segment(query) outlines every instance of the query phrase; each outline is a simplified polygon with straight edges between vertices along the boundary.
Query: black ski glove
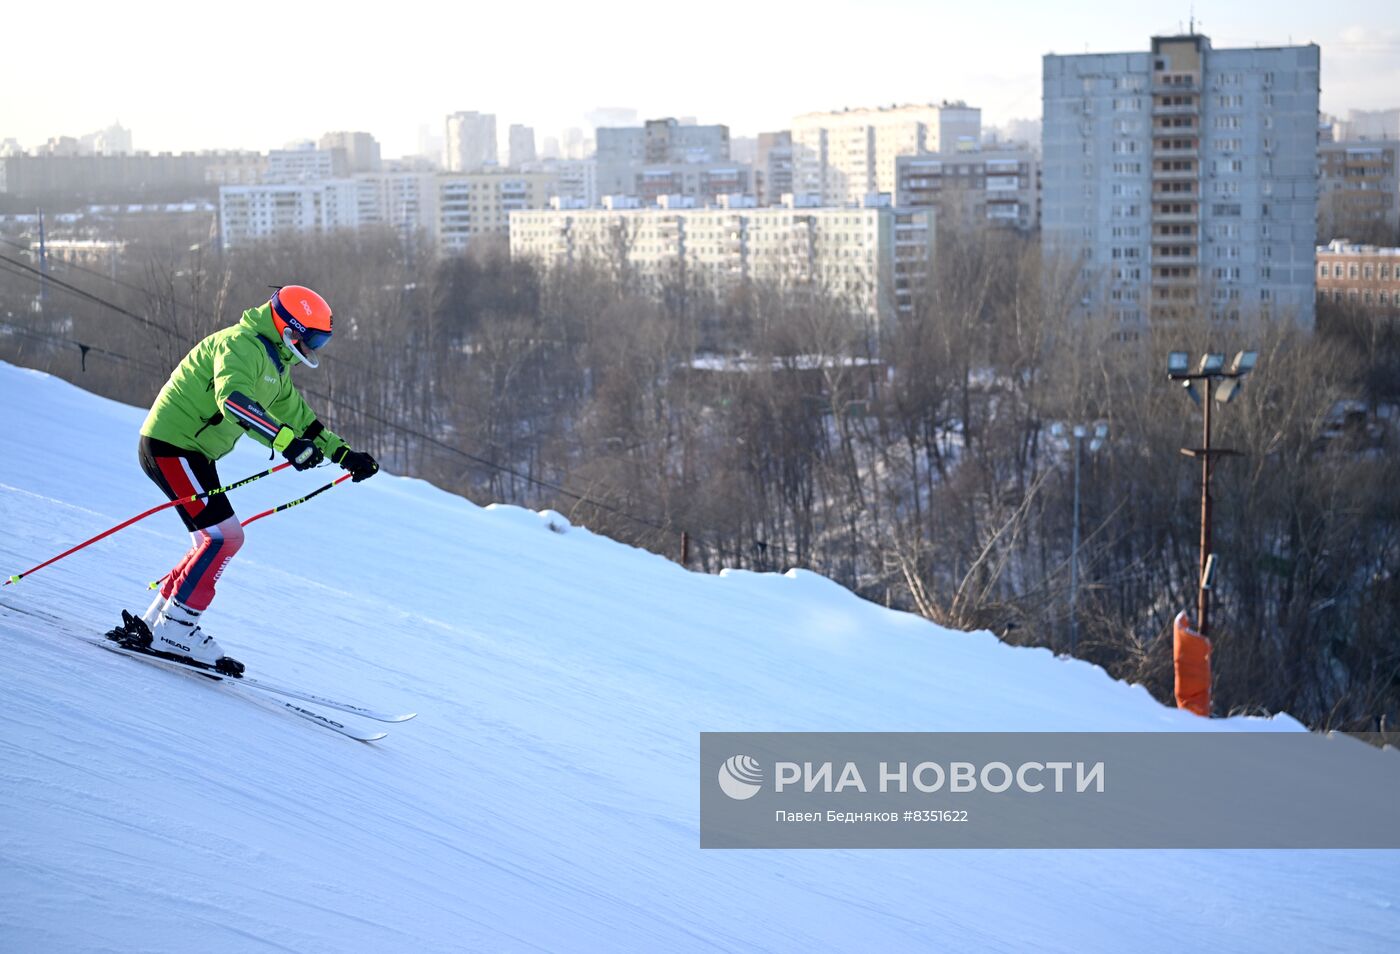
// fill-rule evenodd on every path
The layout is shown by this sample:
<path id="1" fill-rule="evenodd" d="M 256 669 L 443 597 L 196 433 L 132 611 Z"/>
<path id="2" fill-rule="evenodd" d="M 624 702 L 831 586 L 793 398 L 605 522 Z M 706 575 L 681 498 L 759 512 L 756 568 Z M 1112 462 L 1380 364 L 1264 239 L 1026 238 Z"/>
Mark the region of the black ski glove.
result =
<path id="1" fill-rule="evenodd" d="M 332 460 L 352 475 L 352 482 L 357 483 L 374 475 L 379 469 L 376 461 L 369 453 L 352 450 L 348 445 L 342 447 L 333 453 Z"/>
<path id="2" fill-rule="evenodd" d="M 316 466 L 324 460 L 324 455 L 311 440 L 301 437 L 296 437 L 290 427 L 283 425 L 273 443 L 274 448 L 280 450 L 285 459 L 291 462 L 297 471 L 302 471 Z"/>

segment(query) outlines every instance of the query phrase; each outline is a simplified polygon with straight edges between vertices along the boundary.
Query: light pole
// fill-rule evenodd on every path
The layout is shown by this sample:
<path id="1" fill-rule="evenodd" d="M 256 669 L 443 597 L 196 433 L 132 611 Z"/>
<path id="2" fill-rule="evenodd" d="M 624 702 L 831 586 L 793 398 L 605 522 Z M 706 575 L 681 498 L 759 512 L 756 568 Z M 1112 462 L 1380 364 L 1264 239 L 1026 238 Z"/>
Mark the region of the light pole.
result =
<path id="1" fill-rule="evenodd" d="M 1077 646 L 1078 627 L 1077 623 L 1078 563 L 1080 540 L 1080 464 L 1082 443 L 1088 432 L 1087 426 L 1077 425 L 1072 429 L 1075 440 L 1074 490 L 1074 512 L 1073 516 L 1070 605 L 1071 614 L 1070 654 L 1074 656 Z M 1096 453 L 1103 445 L 1108 435 L 1108 426 L 1105 422 L 1095 425 L 1093 438 L 1090 442 L 1089 449 L 1091 453 Z"/>
<path id="2" fill-rule="evenodd" d="M 1211 447 L 1212 407 L 1214 402 L 1227 403 L 1235 397 L 1242 386 L 1242 378 L 1251 371 L 1257 362 L 1258 351 L 1238 351 L 1229 370 L 1224 370 L 1225 354 L 1209 353 L 1203 355 L 1195 371 L 1190 370 L 1189 353 L 1175 350 L 1168 355 L 1168 379 L 1181 382 L 1189 397 L 1203 409 L 1203 446 L 1199 448 L 1181 448 L 1182 455 L 1202 460 L 1201 520 L 1197 625 L 1199 634 L 1204 637 L 1209 635 L 1210 593 L 1214 584 L 1216 562 L 1212 547 L 1212 516 L 1213 500 L 1209 490 L 1215 458 L 1240 455 L 1238 451 Z M 1204 399 L 1195 386 L 1198 381 L 1203 382 L 1207 392 Z"/>
<path id="3" fill-rule="evenodd" d="M 1073 425 L 1071 434 L 1074 440 L 1074 484 L 1072 529 L 1071 578 L 1069 606 L 1070 610 L 1070 654 L 1074 655 L 1077 645 L 1077 602 L 1079 569 L 1078 556 L 1080 541 L 1080 472 L 1083 439 L 1089 436 L 1089 427 L 1085 425 Z M 1102 447 L 1108 437 L 1108 424 L 1099 423 L 1093 426 L 1093 435 L 1089 445 L 1089 451 L 1094 454 Z M 1062 426 L 1057 424 L 1052 427 L 1052 434 L 1057 437 L 1064 433 Z"/>

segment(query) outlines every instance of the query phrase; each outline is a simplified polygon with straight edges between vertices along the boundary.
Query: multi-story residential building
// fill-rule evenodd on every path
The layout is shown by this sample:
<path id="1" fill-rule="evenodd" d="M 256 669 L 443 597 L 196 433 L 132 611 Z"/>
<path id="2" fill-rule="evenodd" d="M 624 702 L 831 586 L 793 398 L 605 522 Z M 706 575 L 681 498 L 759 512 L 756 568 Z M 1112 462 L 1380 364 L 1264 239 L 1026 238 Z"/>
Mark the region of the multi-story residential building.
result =
<path id="1" fill-rule="evenodd" d="M 431 237 L 442 255 L 462 251 L 477 237 L 492 235 L 506 236 L 511 211 L 545 207 L 556 190 L 554 176 L 548 172 L 521 173 L 498 170 L 460 174 L 444 174 L 411 170 L 359 174 L 353 177 L 298 183 L 270 183 L 220 188 L 220 233 L 224 248 L 234 248 L 283 234 L 323 234 L 338 230 L 389 226 L 408 239 L 421 232 Z"/>
<path id="2" fill-rule="evenodd" d="M 438 200 L 435 236 L 439 250 L 443 254 L 463 251 L 476 238 L 491 235 L 507 238 L 512 213 L 546 207 L 555 192 L 555 178 L 549 173 L 495 170 L 483 172 L 438 177 Z"/>
<path id="3" fill-rule="evenodd" d="M 1400 318 L 1400 248 L 1350 244 L 1342 241 L 1335 241 L 1317 248 L 1317 300 L 1320 305 L 1325 302 L 1357 308 L 1375 315 Z"/>
<path id="4" fill-rule="evenodd" d="M 793 193 L 793 147 L 791 130 L 776 131 L 758 135 L 754 169 L 754 193 L 760 205 L 775 205 L 781 202 L 783 196 Z"/>
<path id="5" fill-rule="evenodd" d="M 438 184 L 440 176 L 434 172 L 417 169 L 387 170 L 355 176 L 360 212 L 360 226 L 384 225 L 395 228 L 406 241 L 420 232 L 431 233 L 437 220 L 440 195 Z"/>
<path id="6" fill-rule="evenodd" d="M 1337 119 L 1332 122 L 1332 139 L 1336 141 L 1385 139 L 1392 140 L 1400 139 L 1400 108 L 1372 111 L 1351 109 L 1346 119 Z"/>
<path id="7" fill-rule="evenodd" d="M 634 189 L 630 192 L 646 203 L 654 203 L 664 196 L 685 196 L 696 200 L 699 205 L 712 204 L 721 196 L 750 193 L 751 187 L 751 174 L 748 167 L 737 163 L 725 162 L 721 163 L 689 164 L 680 163 L 650 164 L 641 167 L 636 176 Z"/>
<path id="8" fill-rule="evenodd" d="M 366 173 L 379 171 L 382 165 L 380 145 L 369 132 L 336 131 L 324 134 L 319 141 L 318 146 L 321 151 L 340 150 L 345 154 L 345 167 L 348 173 Z"/>
<path id="9" fill-rule="evenodd" d="M 722 199 L 717 208 L 688 208 L 689 200 L 674 202 L 668 197 L 657 207 L 628 208 L 620 201 L 612 208 L 582 210 L 561 208 L 513 213 L 511 217 L 511 256 L 532 257 L 551 263 L 591 260 L 610 262 L 619 254 L 642 283 L 656 290 L 679 279 L 720 292 L 749 281 L 769 283 L 788 289 L 817 289 L 847 299 L 853 314 L 878 324 L 908 312 L 933 258 L 935 210 L 897 210 L 886 205 L 860 208 L 805 207 L 790 196 L 783 207 L 757 208 L 751 198 Z"/>
<path id="10" fill-rule="evenodd" d="M 269 151 L 263 181 L 267 183 L 286 183 L 313 182 L 346 176 L 350 174 L 349 156 L 345 151 L 328 148 L 318 148 L 312 142 L 306 142 L 291 148 Z"/>
<path id="11" fill-rule="evenodd" d="M 223 154 L 205 167 L 205 182 L 215 186 L 256 184 L 265 180 L 268 169 L 267 155 L 255 152 Z"/>
<path id="12" fill-rule="evenodd" d="M 360 185 L 353 179 L 328 179 L 314 182 L 267 183 L 245 186 L 226 186 L 219 189 L 219 220 L 221 241 L 224 248 L 235 248 L 275 236 L 293 234 L 322 234 L 344 229 L 356 229 L 362 225 L 364 204 L 360 198 Z"/>
<path id="13" fill-rule="evenodd" d="M 1320 175 L 1318 205 L 1318 231 L 1320 240 L 1348 239 L 1363 242 L 1377 242 L 1388 245 L 1400 243 L 1400 165 L 1396 162 L 1400 154 L 1400 139 L 1323 142 L 1319 147 Z"/>
<path id="14" fill-rule="evenodd" d="M 1214 49 L 1205 35 L 1153 37 L 1149 51 L 1044 57 L 1044 102 L 1042 225 L 1046 245 L 1077 261 L 1083 285 L 1082 313 L 1109 314 L 1119 326 L 1114 336 L 1125 341 L 1141 338 L 1148 322 L 1202 312 L 1224 322 L 1263 316 L 1313 326 L 1316 216 L 1319 50 L 1316 45 L 1275 48 Z"/>
<path id="15" fill-rule="evenodd" d="M 508 138 L 508 165 L 512 168 L 519 169 L 536 160 L 535 135 L 533 128 L 519 124 L 513 124 L 509 127 Z"/>
<path id="16" fill-rule="evenodd" d="M 224 175 L 251 182 L 250 175 L 261 175 L 267 159 L 254 152 L 208 152 L 204 153 L 69 156 L 33 155 L 19 154 L 0 157 L 0 193 L 40 202 L 52 196 L 72 197 L 79 196 L 95 201 L 137 201 L 155 198 L 212 198 Z"/>
<path id="17" fill-rule="evenodd" d="M 81 137 L 81 148 L 85 154 L 112 155 L 127 155 L 133 152 L 131 131 L 123 127 L 118 122 L 113 125 L 85 136 Z"/>
<path id="18" fill-rule="evenodd" d="M 683 124 L 672 118 L 647 120 L 643 126 L 644 140 L 644 160 L 647 164 L 712 163 L 728 161 L 730 157 L 728 126 Z"/>
<path id="19" fill-rule="evenodd" d="M 804 114 L 795 118 L 792 127 L 794 194 L 817 196 L 823 205 L 858 205 L 871 195 L 882 193 L 893 195 L 897 186 L 895 161 L 898 156 L 976 148 L 980 140 L 980 110 L 962 102 L 937 104 L 913 105 Z"/>
<path id="20" fill-rule="evenodd" d="M 446 119 L 446 169 L 453 172 L 474 171 L 497 163 L 497 136 L 495 115 L 470 111 L 453 113 Z"/>
<path id="21" fill-rule="evenodd" d="M 600 194 L 598 187 L 596 161 L 592 159 L 569 159 L 548 158 L 525 164 L 520 171 L 545 174 L 554 181 L 553 196 L 561 198 L 572 208 L 589 208 L 599 204 Z"/>
<path id="22" fill-rule="evenodd" d="M 672 118 L 648 120 L 641 127 L 601 127 L 596 131 L 597 145 L 596 159 L 600 194 L 634 195 L 641 187 L 639 181 L 644 171 L 658 166 L 660 178 L 670 174 L 665 170 L 684 165 L 725 165 L 730 163 L 728 127 L 723 125 L 685 125 Z"/>
<path id="23" fill-rule="evenodd" d="M 958 152 L 896 157 L 896 206 L 903 208 L 935 207 L 939 209 L 939 221 L 946 226 L 954 222 L 964 226 L 983 224 L 1008 227 L 1028 232 L 1039 227 L 1039 156 L 1028 147 L 971 152 Z"/>

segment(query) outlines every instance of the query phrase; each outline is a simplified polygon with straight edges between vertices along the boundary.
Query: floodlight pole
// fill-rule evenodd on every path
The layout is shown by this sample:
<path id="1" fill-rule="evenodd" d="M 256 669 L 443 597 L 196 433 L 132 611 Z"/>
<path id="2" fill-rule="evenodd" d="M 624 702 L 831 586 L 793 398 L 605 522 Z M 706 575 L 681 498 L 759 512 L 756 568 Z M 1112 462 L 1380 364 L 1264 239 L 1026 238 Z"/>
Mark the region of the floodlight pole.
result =
<path id="1" fill-rule="evenodd" d="M 1209 631 L 1210 589 L 1207 585 L 1207 565 L 1212 549 L 1212 499 L 1210 491 L 1210 484 L 1213 470 L 1212 461 L 1211 431 L 1213 396 L 1208 391 L 1203 402 L 1203 452 L 1201 456 L 1202 472 L 1201 521 L 1198 596 L 1198 632 L 1205 637 Z"/>
<path id="2" fill-rule="evenodd" d="M 1174 352 L 1173 357 L 1181 362 L 1177 365 L 1169 364 L 1168 379 L 1182 382 L 1191 396 L 1203 405 L 1203 440 L 1201 448 L 1181 448 L 1184 456 L 1200 458 L 1202 467 L 1201 514 L 1197 626 L 1202 637 L 1209 634 L 1210 595 L 1212 584 L 1210 574 L 1213 545 L 1212 535 L 1213 503 L 1210 489 L 1214 462 L 1217 457 L 1240 455 L 1237 450 L 1212 448 L 1212 405 L 1216 400 L 1230 401 L 1238 390 L 1241 378 L 1252 369 L 1257 358 L 1257 351 L 1245 351 L 1237 355 L 1233 366 L 1228 371 L 1223 368 L 1223 355 L 1208 355 L 1195 372 L 1187 370 L 1185 352 Z M 1227 380 L 1233 383 L 1232 389 L 1223 391 L 1218 387 Z M 1204 394 L 1196 395 L 1195 383 L 1204 385 Z M 1206 363 L 1212 358 L 1216 359 L 1213 364 Z"/>
<path id="3" fill-rule="evenodd" d="M 1080 541 L 1080 467 L 1081 449 L 1083 438 L 1081 434 L 1075 433 L 1073 522 L 1072 535 L 1070 610 L 1070 656 L 1074 655 L 1077 644 L 1077 629 L 1078 559 Z"/>

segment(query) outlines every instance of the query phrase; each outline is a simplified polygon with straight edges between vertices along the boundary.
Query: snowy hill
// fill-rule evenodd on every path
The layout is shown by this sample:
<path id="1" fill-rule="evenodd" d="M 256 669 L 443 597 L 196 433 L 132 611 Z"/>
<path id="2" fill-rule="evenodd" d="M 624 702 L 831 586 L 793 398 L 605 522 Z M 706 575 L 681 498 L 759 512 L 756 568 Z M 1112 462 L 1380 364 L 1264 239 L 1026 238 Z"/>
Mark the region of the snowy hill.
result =
<path id="1" fill-rule="evenodd" d="M 144 608 L 145 587 L 181 555 L 188 539 L 174 514 L 162 513 L 0 592 L 0 818 L 0 951 L 33 951 L 852 950 L 1388 950 L 1400 935 L 1400 852 L 702 851 L 698 848 L 697 733 L 708 730 L 1208 730 L 1221 727 L 1165 707 L 1091 666 L 957 632 L 869 604 L 813 574 L 703 576 L 547 516 L 509 507 L 479 508 L 421 482 L 384 474 L 257 523 L 223 580 L 206 625 L 253 673 L 421 714 L 372 746 L 346 740 L 208 682 L 121 659 L 55 632 L 42 613 L 97 633 L 124 607 Z M 54 378 L 0 364 L 0 575 L 19 571 L 160 500 L 135 461 L 141 411 L 99 399 Z M 322 484 L 339 471 L 284 472 L 234 494 L 243 517 Z M 267 467 L 267 455 L 247 440 L 219 468 L 229 480 Z M 1229 729 L 1297 730 L 1286 720 L 1231 720 Z"/>

